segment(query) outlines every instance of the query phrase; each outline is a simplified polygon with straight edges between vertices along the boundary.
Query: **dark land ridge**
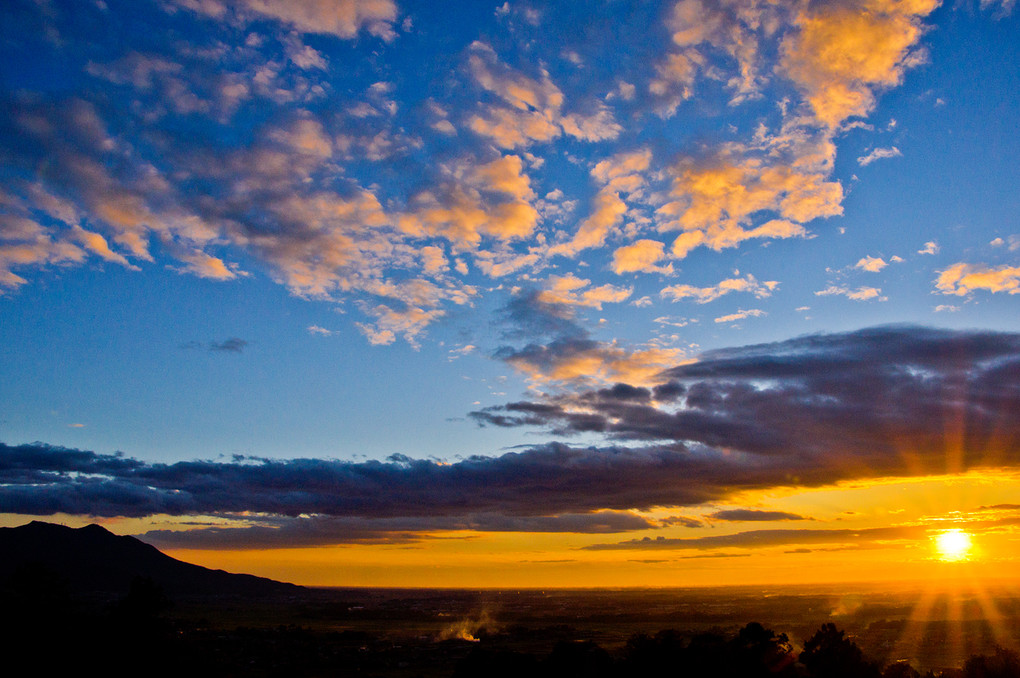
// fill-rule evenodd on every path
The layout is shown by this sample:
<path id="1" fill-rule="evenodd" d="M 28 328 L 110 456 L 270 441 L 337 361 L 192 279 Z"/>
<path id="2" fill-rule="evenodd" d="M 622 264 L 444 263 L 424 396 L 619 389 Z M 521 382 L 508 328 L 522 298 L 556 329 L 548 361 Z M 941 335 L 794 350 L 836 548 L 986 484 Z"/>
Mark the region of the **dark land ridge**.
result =
<path id="1" fill-rule="evenodd" d="M 734 587 L 709 589 L 485 590 L 309 588 L 185 564 L 134 538 L 117 536 L 96 525 L 77 529 L 37 521 L 17 528 L 0 528 L 0 651 L 6 676 L 32 675 L 305 677 L 482 678 L 630 678 L 1020 678 L 1020 598 L 1012 591 L 926 595 L 925 619 L 918 619 L 918 593 L 891 589 L 871 593 L 799 588 Z M 998 613 L 995 620 L 986 619 L 989 600 Z"/>

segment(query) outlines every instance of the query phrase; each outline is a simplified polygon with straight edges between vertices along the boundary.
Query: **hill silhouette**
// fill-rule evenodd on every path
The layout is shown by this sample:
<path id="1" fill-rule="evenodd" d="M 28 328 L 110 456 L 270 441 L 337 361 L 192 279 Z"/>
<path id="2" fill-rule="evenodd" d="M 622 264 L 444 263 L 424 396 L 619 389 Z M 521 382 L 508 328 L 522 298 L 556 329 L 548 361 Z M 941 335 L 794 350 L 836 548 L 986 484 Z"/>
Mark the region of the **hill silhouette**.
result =
<path id="1" fill-rule="evenodd" d="M 70 592 L 103 592 L 126 594 L 136 578 L 148 578 L 171 595 L 231 595 L 252 596 L 283 595 L 302 591 L 302 587 L 256 576 L 209 569 L 177 560 L 133 537 L 116 535 L 96 524 L 77 529 L 40 521 L 34 521 L 23 526 L 0 529 L 0 582 L 7 582 L 17 573 L 30 569 L 42 569 L 59 577 Z"/>

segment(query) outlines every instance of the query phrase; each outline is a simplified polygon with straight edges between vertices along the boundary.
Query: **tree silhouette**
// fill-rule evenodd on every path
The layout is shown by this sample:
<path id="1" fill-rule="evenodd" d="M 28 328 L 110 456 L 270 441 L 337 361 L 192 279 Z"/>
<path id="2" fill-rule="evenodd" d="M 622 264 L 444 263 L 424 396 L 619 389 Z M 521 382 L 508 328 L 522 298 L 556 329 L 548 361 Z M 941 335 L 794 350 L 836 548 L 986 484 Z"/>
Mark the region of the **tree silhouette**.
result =
<path id="1" fill-rule="evenodd" d="M 860 648 L 832 623 L 826 623 L 805 643 L 804 650 L 800 655 L 799 660 L 814 678 L 881 678 L 878 666 L 864 657 Z"/>
<path id="2" fill-rule="evenodd" d="M 964 666 L 964 678 L 1015 678 L 1020 675 L 1020 655 L 1013 651 L 997 646 L 993 655 L 987 656 L 983 655 L 969 657 Z"/>

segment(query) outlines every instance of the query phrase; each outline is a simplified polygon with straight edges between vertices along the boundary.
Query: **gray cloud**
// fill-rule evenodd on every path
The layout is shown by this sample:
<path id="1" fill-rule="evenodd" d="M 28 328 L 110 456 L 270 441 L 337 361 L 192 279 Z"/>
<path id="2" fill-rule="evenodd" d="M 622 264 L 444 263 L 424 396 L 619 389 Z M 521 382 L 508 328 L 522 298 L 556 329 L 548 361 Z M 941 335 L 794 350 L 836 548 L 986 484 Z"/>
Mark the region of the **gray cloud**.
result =
<path id="1" fill-rule="evenodd" d="M 248 344 L 247 341 L 235 337 L 231 337 L 221 342 L 210 342 L 209 349 L 215 352 L 228 352 L 241 353 Z"/>
<path id="2" fill-rule="evenodd" d="M 622 385 L 508 405 L 474 414 L 480 421 L 501 426 L 542 425 L 566 434 L 599 431 L 611 441 L 603 446 L 573 447 L 556 441 L 496 457 L 473 456 L 450 464 L 406 457 L 356 462 L 318 459 L 201 461 L 156 464 L 114 455 L 35 444 L 13 446 L 0 444 L 0 512 L 39 515 L 61 512 L 98 516 L 266 514 L 285 521 L 246 533 L 257 544 L 289 536 L 298 541 L 392 539 L 421 532 L 459 529 L 600 532 L 647 529 L 653 525 L 630 511 L 722 501 L 741 491 L 787 486 L 819 486 L 845 480 L 1019 466 L 1020 456 L 1020 335 L 895 326 L 710 352 L 697 362 L 666 371 L 659 386 L 649 389 Z M 799 518 L 776 512 L 721 512 L 714 519 L 770 520 Z M 789 539 L 785 531 L 758 533 L 758 539 Z M 183 539 L 228 540 L 223 531 Z M 818 539 L 832 539 L 832 531 L 816 531 Z"/>
<path id="3" fill-rule="evenodd" d="M 905 454 L 908 450 L 930 472 L 952 472 L 978 466 L 1016 465 L 1020 440 L 1020 422 L 1013 414 L 1020 410 L 1020 334 L 953 331 L 914 327 L 879 327 L 843 334 L 807 336 L 783 342 L 706 352 L 698 361 L 662 372 L 662 383 L 652 389 L 653 397 L 661 391 L 666 397 L 657 402 L 612 397 L 603 389 L 549 397 L 539 402 L 515 402 L 471 413 L 479 423 L 500 426 L 540 425 L 559 435 L 599 432 L 616 441 L 681 444 L 690 450 L 699 445 L 747 454 L 757 468 L 778 462 L 807 485 L 842 478 L 850 462 L 871 476 L 911 473 Z M 947 442 L 960 453 L 947 457 Z"/>
<path id="4" fill-rule="evenodd" d="M 463 516 L 375 518 L 318 516 L 259 518 L 261 524 L 242 527 L 221 525 L 198 530 L 152 530 L 143 535 L 144 539 L 159 546 L 178 548 L 200 548 L 211 549 L 292 547 L 347 543 L 411 543 L 423 540 L 429 533 L 455 531 L 503 532 L 562 532 L 596 534 L 608 534 L 652 528 L 657 526 L 635 513 L 623 511 L 599 511 L 588 513 L 534 516 L 516 516 L 501 514 L 476 514 Z"/>
<path id="5" fill-rule="evenodd" d="M 907 526 L 860 529 L 790 529 L 745 531 L 733 534 L 688 538 L 644 538 L 609 544 L 599 544 L 583 547 L 587 550 L 626 550 L 663 549 L 672 550 L 725 548 L 730 547 L 755 548 L 796 544 L 832 544 L 869 542 L 875 540 L 906 540 L 922 538 L 928 534 L 930 528 L 923 526 Z"/>
<path id="6" fill-rule="evenodd" d="M 731 510 L 724 510 L 713 513 L 709 517 L 716 520 L 738 522 L 757 522 L 780 521 L 795 521 L 806 520 L 805 517 L 792 513 L 777 511 L 768 511 L 745 509 L 733 509 Z"/>

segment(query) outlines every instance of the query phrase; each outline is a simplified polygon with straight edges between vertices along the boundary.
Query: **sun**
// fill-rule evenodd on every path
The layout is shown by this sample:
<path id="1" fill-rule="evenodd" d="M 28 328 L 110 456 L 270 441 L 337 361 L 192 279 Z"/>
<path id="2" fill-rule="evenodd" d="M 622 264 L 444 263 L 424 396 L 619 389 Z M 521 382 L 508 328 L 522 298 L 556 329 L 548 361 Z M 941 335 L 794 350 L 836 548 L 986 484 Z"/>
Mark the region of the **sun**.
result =
<path id="1" fill-rule="evenodd" d="M 939 559 L 944 562 L 958 562 L 968 560 L 972 544 L 970 535 L 965 531 L 958 529 L 949 529 L 938 533 L 934 538 L 935 546 Z"/>

